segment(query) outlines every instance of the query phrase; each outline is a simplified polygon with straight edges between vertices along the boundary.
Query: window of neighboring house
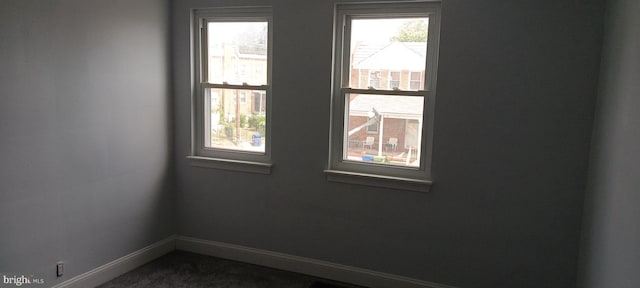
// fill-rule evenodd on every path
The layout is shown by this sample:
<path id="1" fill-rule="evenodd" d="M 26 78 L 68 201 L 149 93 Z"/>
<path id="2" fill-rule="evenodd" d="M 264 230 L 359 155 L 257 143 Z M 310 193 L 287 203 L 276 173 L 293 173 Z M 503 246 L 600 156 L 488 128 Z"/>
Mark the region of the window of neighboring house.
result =
<path id="1" fill-rule="evenodd" d="M 255 75 L 263 75 L 266 67 L 266 63 L 260 63 L 255 66 Z"/>
<path id="2" fill-rule="evenodd" d="M 264 114 L 266 110 L 266 97 L 265 93 L 258 91 L 254 91 L 253 94 L 253 111 L 251 111 L 255 114 Z"/>
<path id="3" fill-rule="evenodd" d="M 401 72 L 399 71 L 391 71 L 389 77 L 389 88 L 393 90 L 396 89 L 400 89 L 400 78 Z"/>
<path id="4" fill-rule="evenodd" d="M 378 124 L 377 122 L 367 126 L 367 133 L 377 133 L 379 128 Z"/>
<path id="5" fill-rule="evenodd" d="M 249 80 L 248 78 L 247 80 L 247 63 L 242 61 L 243 59 L 242 60 L 239 56 L 238 59 L 238 68 L 237 73 L 238 71 L 238 77 L 237 79 L 242 82 L 245 82 Z"/>
<path id="6" fill-rule="evenodd" d="M 329 167 L 326 171 L 330 180 L 360 184 L 382 186 L 421 191 L 428 190 L 431 182 L 430 169 L 433 128 L 433 110 L 435 98 L 440 8 L 440 2 L 341 4 L 336 6 L 335 59 L 332 119 Z M 388 87 L 381 87 L 382 72 L 388 73 Z M 369 77 L 366 89 L 362 84 L 363 74 Z M 409 79 L 408 85 L 403 89 L 400 78 Z"/>
<path id="7" fill-rule="evenodd" d="M 409 83 L 409 89 L 412 90 L 416 90 L 423 89 L 423 79 L 421 70 L 416 72 L 410 72 Z"/>
<path id="8" fill-rule="evenodd" d="M 247 99 L 246 95 L 246 91 L 241 91 L 240 94 L 240 103 L 245 104 L 246 104 L 247 100 L 246 97 Z"/>
<path id="9" fill-rule="evenodd" d="M 194 12 L 193 50 L 194 56 L 194 99 L 193 156 L 189 157 L 195 165 L 217 168 L 263 173 L 270 173 L 269 155 L 270 135 L 270 119 L 269 108 L 271 87 L 270 83 L 272 35 L 271 28 L 271 7 L 235 7 L 206 10 L 198 10 Z M 256 116 L 252 105 L 239 105 L 247 102 L 247 95 L 259 95 L 259 112 L 260 116 Z M 249 67 L 256 67 L 256 73 L 248 73 Z"/>
<path id="10" fill-rule="evenodd" d="M 370 71 L 369 76 L 369 83 L 368 87 L 378 89 L 380 88 L 380 84 L 381 76 L 380 77 L 381 72 L 376 70 L 374 71 Z"/>

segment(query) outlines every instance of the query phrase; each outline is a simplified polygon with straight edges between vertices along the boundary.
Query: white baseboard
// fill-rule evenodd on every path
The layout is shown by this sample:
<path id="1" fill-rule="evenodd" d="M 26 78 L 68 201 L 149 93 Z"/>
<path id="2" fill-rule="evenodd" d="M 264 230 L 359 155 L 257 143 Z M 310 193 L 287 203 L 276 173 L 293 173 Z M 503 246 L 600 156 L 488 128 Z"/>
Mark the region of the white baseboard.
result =
<path id="1" fill-rule="evenodd" d="M 176 249 L 222 258 L 254 264 L 334 280 L 374 288 L 455 288 L 455 287 L 374 271 L 318 260 L 269 251 L 224 243 L 181 236 L 175 236 Z"/>
<path id="2" fill-rule="evenodd" d="M 95 287 L 149 262 L 174 250 L 180 250 L 254 264 L 313 276 L 343 282 L 374 288 L 456 288 L 454 287 L 391 274 L 302 257 L 264 250 L 225 243 L 182 236 L 171 236 L 167 238 L 89 271 L 53 286 L 52 288 L 76 288 Z"/>
<path id="3" fill-rule="evenodd" d="M 167 238 L 115 260 L 94 269 L 53 286 L 52 288 L 77 288 L 95 287 L 151 261 L 174 250 L 175 250 L 175 236 L 171 236 Z"/>

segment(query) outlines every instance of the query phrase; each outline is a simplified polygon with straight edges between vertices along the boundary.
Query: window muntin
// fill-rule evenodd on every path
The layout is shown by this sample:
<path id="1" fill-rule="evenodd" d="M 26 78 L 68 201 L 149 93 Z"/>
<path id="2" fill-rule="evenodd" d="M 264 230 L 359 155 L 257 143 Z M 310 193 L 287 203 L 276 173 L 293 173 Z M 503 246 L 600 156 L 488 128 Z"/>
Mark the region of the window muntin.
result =
<path id="1" fill-rule="evenodd" d="M 433 112 L 439 19 L 439 3 L 429 2 L 414 3 L 345 4 L 337 6 L 337 27 L 345 27 L 336 30 L 336 66 L 334 85 L 331 152 L 329 170 L 363 173 L 412 179 L 429 179 Z M 376 133 L 372 133 L 373 127 L 377 127 Z"/>
<path id="2" fill-rule="evenodd" d="M 194 155 L 208 157 L 235 160 L 265 162 L 269 160 L 269 119 L 271 55 L 271 9 L 267 7 L 253 7 L 249 8 L 223 8 L 212 10 L 200 10 L 195 12 L 195 23 L 198 30 L 194 31 L 195 45 L 196 76 L 194 110 Z"/>

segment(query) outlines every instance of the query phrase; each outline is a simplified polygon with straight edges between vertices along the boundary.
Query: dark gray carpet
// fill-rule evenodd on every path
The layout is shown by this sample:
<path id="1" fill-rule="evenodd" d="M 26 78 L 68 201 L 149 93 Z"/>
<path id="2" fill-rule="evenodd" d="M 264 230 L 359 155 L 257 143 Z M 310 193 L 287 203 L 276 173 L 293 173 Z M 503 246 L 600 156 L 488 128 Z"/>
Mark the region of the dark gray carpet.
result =
<path id="1" fill-rule="evenodd" d="M 178 288 L 183 287 L 206 288 L 365 288 L 358 286 L 350 285 L 290 272 L 244 263 L 207 256 L 181 251 L 174 251 L 134 270 L 120 276 L 98 287 L 101 288 L 122 288 L 126 287 L 141 288 Z"/>

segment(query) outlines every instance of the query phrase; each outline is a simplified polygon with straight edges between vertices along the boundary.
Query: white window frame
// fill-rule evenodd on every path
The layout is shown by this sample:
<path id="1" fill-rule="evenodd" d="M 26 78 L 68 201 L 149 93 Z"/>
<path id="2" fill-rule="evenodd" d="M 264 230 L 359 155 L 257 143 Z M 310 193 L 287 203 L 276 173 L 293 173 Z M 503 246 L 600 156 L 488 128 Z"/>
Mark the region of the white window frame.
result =
<path id="1" fill-rule="evenodd" d="M 432 182 L 431 173 L 431 165 L 433 137 L 436 78 L 439 43 L 440 19 L 440 2 L 427 1 L 425 2 L 411 2 L 391 3 L 387 2 L 354 4 L 337 4 L 335 15 L 335 35 L 333 83 L 328 167 L 325 171 L 329 181 L 333 181 L 417 191 L 429 191 Z M 367 89 L 349 88 L 350 66 L 350 19 L 392 18 L 391 17 L 429 17 L 425 76 L 425 89 L 416 91 L 383 89 Z M 348 142 L 345 138 L 348 122 L 346 118 L 348 111 L 348 106 L 345 99 L 349 93 L 406 96 L 421 96 L 424 100 L 424 108 L 422 121 L 420 167 L 413 167 L 382 165 L 374 163 L 344 160 L 344 152 L 348 147 Z"/>
<path id="2" fill-rule="evenodd" d="M 388 84 L 389 90 L 395 90 L 391 87 L 393 86 L 392 83 L 393 81 L 397 81 L 398 83 L 397 89 L 399 90 L 402 85 L 401 84 L 402 73 L 401 71 L 389 70 L 388 75 Z M 393 80 L 392 76 L 393 74 L 394 73 L 398 73 L 398 80 Z"/>
<path id="3" fill-rule="evenodd" d="M 266 174 L 271 173 L 271 85 L 273 34 L 272 8 L 266 7 L 229 7 L 193 10 L 192 43 L 192 67 L 193 75 L 192 98 L 192 148 L 191 155 L 187 157 L 193 166 Z M 267 58 L 267 83 L 263 85 L 216 83 L 209 83 L 207 56 L 208 52 L 207 45 L 208 27 L 207 23 L 216 21 L 225 22 L 246 22 L 259 21 L 268 23 Z M 205 98 L 205 92 L 208 88 L 256 91 L 263 91 L 266 95 L 265 153 L 239 150 L 206 147 L 204 139 L 206 134 L 205 107 L 207 102 Z"/>

